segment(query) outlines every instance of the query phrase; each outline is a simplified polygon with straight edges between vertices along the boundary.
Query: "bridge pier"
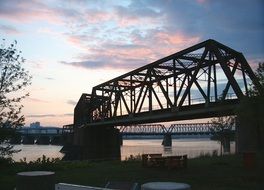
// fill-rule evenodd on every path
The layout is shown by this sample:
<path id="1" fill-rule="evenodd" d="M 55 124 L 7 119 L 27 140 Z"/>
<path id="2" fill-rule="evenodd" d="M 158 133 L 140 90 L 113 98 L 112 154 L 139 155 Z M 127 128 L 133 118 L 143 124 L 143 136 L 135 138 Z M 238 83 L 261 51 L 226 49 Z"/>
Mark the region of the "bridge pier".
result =
<path id="1" fill-rule="evenodd" d="M 72 160 L 76 160 L 97 159 L 120 159 L 121 156 L 120 151 L 120 139 L 119 130 L 114 128 L 115 127 L 84 127 L 80 128 L 75 128 L 74 131 L 73 146 L 66 151 L 65 159 Z"/>
<path id="2" fill-rule="evenodd" d="M 119 138 L 120 146 L 123 146 L 123 138 L 122 134 L 119 133 Z"/>
<path id="3" fill-rule="evenodd" d="M 230 141 L 231 143 L 230 138 L 227 137 L 223 139 L 222 144 L 224 153 L 230 153 Z"/>
<path id="4" fill-rule="evenodd" d="M 258 145 L 257 138 L 256 138 L 259 134 L 258 135 L 256 128 L 257 124 L 258 123 L 251 120 L 251 122 L 247 121 L 247 118 L 239 118 L 236 128 L 236 145 L 237 153 L 250 152 L 255 152 L 257 149 Z"/>
<path id="5" fill-rule="evenodd" d="M 34 144 L 35 142 L 35 138 L 36 137 L 32 136 L 26 135 L 28 136 L 23 136 L 22 144 Z"/>
<path id="6" fill-rule="evenodd" d="M 46 145 L 50 144 L 50 137 L 48 136 L 41 136 L 37 139 L 36 144 L 44 145 Z"/>
<path id="7" fill-rule="evenodd" d="M 62 145 L 63 143 L 63 137 L 61 136 L 55 136 L 51 138 L 50 144 L 55 145 Z"/>
<path id="8" fill-rule="evenodd" d="M 22 139 L 20 135 L 19 137 L 13 137 L 10 139 L 10 143 L 13 144 L 21 144 Z"/>
<path id="9" fill-rule="evenodd" d="M 162 145 L 166 147 L 171 147 L 172 145 L 172 140 L 171 133 L 165 133 L 163 138 Z"/>

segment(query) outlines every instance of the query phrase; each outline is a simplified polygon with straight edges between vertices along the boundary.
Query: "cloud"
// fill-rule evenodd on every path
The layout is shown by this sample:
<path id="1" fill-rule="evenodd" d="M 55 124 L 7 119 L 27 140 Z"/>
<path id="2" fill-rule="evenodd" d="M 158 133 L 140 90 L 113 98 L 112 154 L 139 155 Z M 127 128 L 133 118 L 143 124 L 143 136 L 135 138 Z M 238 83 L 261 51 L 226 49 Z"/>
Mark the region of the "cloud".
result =
<path id="1" fill-rule="evenodd" d="M 28 115 L 25 117 L 33 118 L 37 118 L 50 117 L 56 117 L 56 115 L 54 114 L 38 114 L 40 115 L 36 114 L 32 114 L 34 115 Z"/>
<path id="2" fill-rule="evenodd" d="M 54 117 L 60 117 L 73 116 L 73 114 L 71 113 L 66 113 L 64 114 L 38 114 L 26 115 L 26 117 L 31 118 L 39 118 Z"/>
<path id="3" fill-rule="evenodd" d="M 62 116 L 73 116 L 75 114 L 71 113 L 66 113 L 64 114 L 60 115 Z"/>
<path id="4" fill-rule="evenodd" d="M 45 79 L 50 80 L 56 80 L 54 78 L 50 77 L 45 77 Z"/>
<path id="5" fill-rule="evenodd" d="M 11 2 L 9 1 L 0 1 L 0 18 L 3 18 L 12 21 L 21 23 L 22 22 L 29 22 L 42 20 L 43 21 L 47 21 L 53 23 L 57 23 L 61 22 L 58 16 L 57 12 L 48 5 L 40 1 L 36 0 L 31 0 L 25 1 L 15 0 Z"/>
<path id="6" fill-rule="evenodd" d="M 83 4 L 76 2 L 65 1 L 59 2 L 59 1 L 52 3 L 47 1 L 35 0 L 19 1 L 21 0 L 13 0 L 12 2 L 8 1 L 0 1 L 0 18 L 6 19 L 10 21 L 22 23 L 26 23 L 30 22 L 39 21 L 47 22 L 53 24 L 61 24 L 59 25 L 78 23 L 78 24 L 99 23 L 105 21 L 110 20 L 112 16 L 106 11 L 100 9 L 90 8 L 89 7 L 90 4 L 87 2 Z"/>
<path id="7" fill-rule="evenodd" d="M 25 100 L 28 100 L 34 102 L 48 103 L 51 103 L 49 101 L 43 100 L 37 98 L 33 98 L 29 97 Z"/>
<path id="8" fill-rule="evenodd" d="M 61 61 L 60 63 L 77 67 L 89 69 L 99 69 L 103 68 L 112 69 L 120 69 L 129 70 L 138 68 L 145 65 L 163 57 L 167 56 L 191 45 L 193 45 L 199 41 L 199 37 L 191 36 L 187 36 L 183 34 L 179 33 L 173 34 L 163 30 L 157 29 L 146 30 L 144 35 L 139 32 L 138 30 L 134 30 L 127 34 L 126 38 L 128 42 L 124 42 L 122 39 L 114 41 L 110 39 L 97 44 L 97 47 L 92 47 L 86 46 L 88 53 L 80 55 L 75 61 Z M 83 35 L 82 38 L 86 38 Z"/>
<path id="9" fill-rule="evenodd" d="M 68 99 L 67 104 L 74 105 L 74 107 L 77 103 L 77 102 L 73 100 L 69 100 Z"/>
<path id="10" fill-rule="evenodd" d="M 200 36 L 203 40 L 212 38 L 217 40 L 247 54 L 254 54 L 263 57 L 264 47 L 264 35 L 263 37 L 264 29 L 264 2 L 260 0 L 250 1 L 244 0 L 240 0 L 229 1 L 225 0 L 219 1 L 213 1 L 209 0 L 205 1 L 195 1 L 187 0 L 180 3 L 176 1 L 167 1 L 157 0 L 153 2 L 146 0 L 149 6 L 153 6 L 159 9 L 163 13 L 165 14 L 166 19 L 164 19 L 164 28 L 165 28 L 172 33 L 180 31 L 186 35 L 193 36 Z"/>
<path id="11" fill-rule="evenodd" d="M 109 66 L 111 65 L 106 64 L 106 62 L 99 61 L 89 60 L 85 60 L 87 61 L 71 62 L 61 61 L 60 63 L 67 65 L 71 65 L 72 66 L 86 68 L 95 69 L 104 67 Z"/>
<path id="12" fill-rule="evenodd" d="M 15 28 L 15 27 L 8 25 L 0 25 L 0 31 L 1 31 L 7 34 L 11 34 L 16 35 L 14 34 L 19 34 L 22 33 Z"/>
<path id="13" fill-rule="evenodd" d="M 194 0 L 179 1 L 149 0 L 128 1 L 124 2 L 112 1 L 106 2 L 94 1 L 91 3 L 88 1 L 58 1 L 55 3 L 49 3 L 49 1 L 31 0 L 25 1 L 14 0 L 11 4 L 9 1 L 0 1 L 0 18 L 21 23 L 26 22 L 43 21 L 52 24 L 59 24 L 68 29 L 64 31 L 43 30 L 43 32 L 61 37 L 72 45 L 81 49 L 84 53 L 77 55 L 72 55 L 78 58 L 71 60 L 61 60 L 61 64 L 71 65 L 76 67 L 93 69 L 106 68 L 114 68 L 129 69 L 144 65 L 175 52 L 193 45 L 198 42 L 211 38 L 215 39 L 235 49 L 244 53 L 251 59 L 264 59 L 264 18 L 264 2 L 260 0 L 251 1 L 243 0 L 226 1 Z M 24 18 L 22 22 L 20 18 Z"/>
<path id="14" fill-rule="evenodd" d="M 133 0 L 129 6 L 118 6 L 114 7 L 114 11 L 116 15 L 117 19 L 116 19 L 119 26 L 124 27 L 134 25 L 141 25 L 145 23 L 148 23 L 148 25 L 156 24 L 159 23 L 160 19 L 162 19 L 163 13 L 159 12 L 157 9 L 153 9 L 142 2 L 144 1 L 136 1 L 135 3 Z"/>

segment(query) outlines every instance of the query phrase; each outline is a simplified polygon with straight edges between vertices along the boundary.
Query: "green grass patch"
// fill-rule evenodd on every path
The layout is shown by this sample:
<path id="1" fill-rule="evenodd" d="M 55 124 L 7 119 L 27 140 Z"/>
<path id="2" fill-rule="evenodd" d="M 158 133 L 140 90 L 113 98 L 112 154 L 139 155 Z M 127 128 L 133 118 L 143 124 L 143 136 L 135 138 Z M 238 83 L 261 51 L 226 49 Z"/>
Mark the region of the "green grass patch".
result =
<path id="1" fill-rule="evenodd" d="M 145 168 L 141 166 L 141 162 L 137 159 L 123 162 L 115 161 L 87 162 L 89 161 L 68 162 L 62 161 L 43 161 L 43 159 L 35 163 L 27 164 L 22 162 L 20 163 L 15 163 L 7 167 L 2 167 L 0 175 L 0 189 L 3 190 L 14 189 L 15 185 L 15 177 L 17 172 L 33 170 L 48 170 L 56 172 L 56 181 L 60 182 L 102 187 L 109 181 L 132 181 L 140 183 L 144 183 L 152 181 L 167 181 L 182 182 L 190 184 L 193 190 L 230 190 L 240 190 L 247 189 L 261 190 L 264 186 L 264 177 L 263 173 L 264 169 L 264 153 L 258 153 L 256 160 L 256 167 L 253 169 L 246 169 L 243 164 L 243 159 L 242 155 L 230 155 L 218 157 L 216 156 L 211 157 L 206 155 L 199 158 L 191 159 L 188 160 L 188 166 L 186 169 L 176 170 L 169 170 L 165 168 Z"/>

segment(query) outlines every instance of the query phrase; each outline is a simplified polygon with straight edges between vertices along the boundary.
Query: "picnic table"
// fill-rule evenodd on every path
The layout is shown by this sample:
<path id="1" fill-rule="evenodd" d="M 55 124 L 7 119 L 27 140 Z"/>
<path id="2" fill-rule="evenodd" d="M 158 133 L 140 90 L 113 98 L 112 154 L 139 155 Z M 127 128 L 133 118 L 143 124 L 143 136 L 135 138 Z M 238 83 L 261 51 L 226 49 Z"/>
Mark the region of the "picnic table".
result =
<path id="1" fill-rule="evenodd" d="M 187 166 L 187 155 L 173 156 L 162 156 L 162 154 L 143 154 L 142 157 L 142 166 L 145 167 L 165 167 L 169 169 L 173 169 L 186 168 Z"/>

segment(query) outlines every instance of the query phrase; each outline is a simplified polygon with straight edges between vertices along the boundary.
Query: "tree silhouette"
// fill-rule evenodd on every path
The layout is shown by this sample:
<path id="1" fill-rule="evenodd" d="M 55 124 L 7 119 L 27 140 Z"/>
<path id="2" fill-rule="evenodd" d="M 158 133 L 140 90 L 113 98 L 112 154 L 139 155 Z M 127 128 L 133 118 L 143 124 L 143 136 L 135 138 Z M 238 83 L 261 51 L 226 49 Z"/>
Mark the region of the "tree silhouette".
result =
<path id="1" fill-rule="evenodd" d="M 17 50 L 16 46 L 17 42 L 16 41 L 8 46 L 5 45 L 5 41 L 4 38 L 2 44 L 0 47 L 0 158 L 12 155 L 12 153 L 17 152 L 12 148 L 14 147 L 7 142 L 14 134 L 14 129 L 21 127 L 24 123 L 24 117 L 21 113 L 22 107 L 21 101 L 29 95 L 29 94 L 25 92 L 25 87 L 31 84 L 31 77 L 27 71 L 22 66 L 25 60 L 21 55 L 22 52 Z"/>
<path id="2" fill-rule="evenodd" d="M 221 145 L 221 151 L 220 153 L 222 156 L 223 152 L 223 146 L 225 143 L 229 143 L 229 142 L 232 138 L 232 130 L 235 126 L 235 120 L 236 120 L 235 116 L 225 116 L 221 117 L 214 118 L 210 121 L 213 123 L 213 128 L 212 126 L 211 130 L 214 134 L 213 139 L 219 141 Z"/>
<path id="3" fill-rule="evenodd" d="M 260 150 L 264 150 L 264 96 L 259 93 L 258 89 L 254 86 L 250 89 L 249 93 L 250 97 L 245 97 L 242 99 L 236 112 L 237 112 L 238 117 L 239 121 L 242 125 L 240 127 L 244 132 L 245 133 L 252 136 L 252 140 L 248 140 L 251 141 L 256 141 L 256 148 Z M 260 63 L 259 63 L 258 67 L 255 73 L 255 74 L 258 79 L 260 83 L 262 88 L 264 89 L 264 62 Z"/>

